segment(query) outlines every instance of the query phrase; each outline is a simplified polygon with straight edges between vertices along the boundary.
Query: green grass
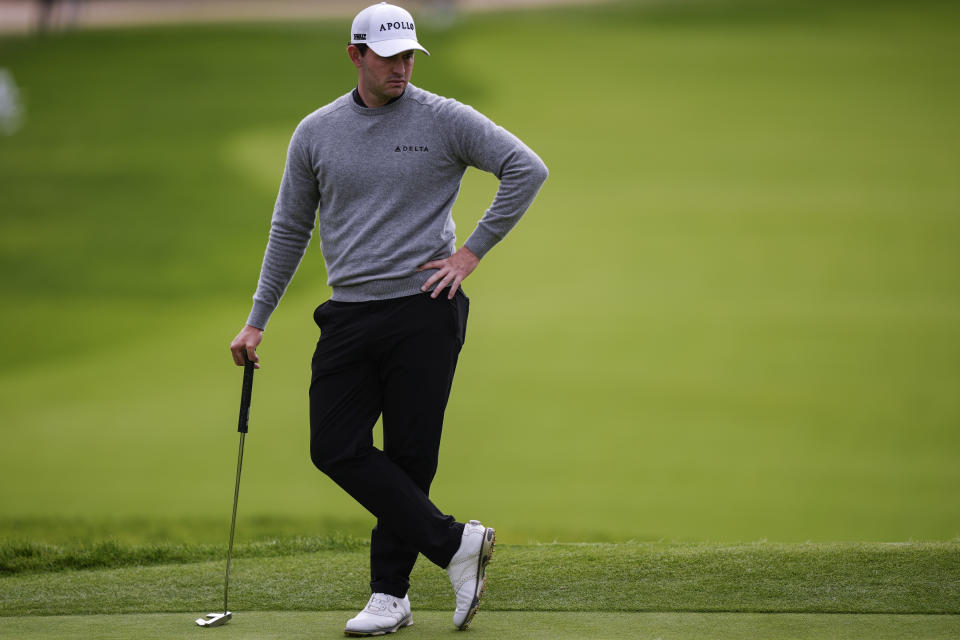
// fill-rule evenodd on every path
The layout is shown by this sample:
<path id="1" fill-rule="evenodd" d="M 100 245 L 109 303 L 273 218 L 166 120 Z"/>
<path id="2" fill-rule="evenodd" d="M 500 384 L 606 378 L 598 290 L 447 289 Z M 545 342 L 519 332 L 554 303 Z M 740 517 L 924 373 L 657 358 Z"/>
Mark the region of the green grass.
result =
<path id="1" fill-rule="evenodd" d="M 824 638 L 843 640 L 951 640 L 956 637 L 960 623 L 956 616 L 923 616 L 779 614 L 623 613 L 595 612 L 495 612 L 483 611 L 469 630 L 469 638 L 566 640 L 635 638 L 639 640 L 754 640 L 759 637 L 769 640 L 820 640 Z M 110 638 L 135 638 L 139 640 L 173 640 L 216 633 L 235 639 L 277 640 L 341 638 L 344 622 L 356 613 L 352 610 L 337 612 L 241 612 L 221 631 L 205 631 L 192 627 L 192 619 L 184 614 L 153 614 L 78 616 L 43 618 L 0 618 L 0 631 L 22 640 L 57 637 Z M 428 640 L 456 638 L 448 612 L 416 612 L 414 626 L 399 633 L 397 637 L 406 640 Z"/>
<path id="2" fill-rule="evenodd" d="M 481 614 L 470 633 L 493 638 L 720 638 L 949 638 L 960 629 L 960 543 L 951 543 L 743 545 L 630 543 L 603 544 L 498 545 Z M 5 575 L 0 576 L 0 632 L 4 637 L 179 638 L 198 631 L 191 621 L 217 607 L 222 598 L 223 547 L 188 547 L 162 555 L 155 545 L 119 543 L 100 549 L 99 563 L 87 563 L 83 548 L 0 549 Z M 345 621 L 367 597 L 366 544 L 353 540 L 262 540 L 237 546 L 231 579 L 231 609 L 237 614 L 226 632 L 232 637 L 286 638 L 339 636 Z M 450 635 L 451 593 L 445 574 L 426 562 L 420 562 L 413 573 L 410 597 L 414 604 L 416 626 L 403 636 L 432 638 Z M 10 571 L 12 557 L 28 561 Z M 35 557 L 60 562 L 59 571 Z"/>
<path id="3" fill-rule="evenodd" d="M 484 612 L 469 629 L 470 638 L 567 640 L 635 638 L 639 640 L 753 640 L 759 637 L 769 640 L 819 640 L 826 637 L 847 640 L 901 640 L 906 637 L 921 640 L 951 640 L 956 637 L 960 623 L 956 616 L 825 615 L 809 614 L 746 614 L 562 612 Z M 343 623 L 356 612 L 351 611 L 303 613 L 250 611 L 239 613 L 224 630 L 215 632 L 190 629 L 193 620 L 183 614 L 156 614 L 77 616 L 45 618 L 0 618 L 0 631 L 22 640 L 54 637 L 115 638 L 136 638 L 140 640 L 173 640 L 216 633 L 235 639 L 277 640 L 341 638 Z M 448 612 L 419 612 L 414 615 L 415 625 L 396 636 L 405 640 L 431 640 L 457 637 L 451 627 Z"/>
<path id="4" fill-rule="evenodd" d="M 763 543 L 736 545 L 625 543 L 603 544 L 501 545 L 489 573 L 490 587 L 483 608 L 498 611 L 560 611 L 806 613 L 960 614 L 960 548 L 957 543 L 790 545 Z M 97 570 L 23 573 L 0 578 L 0 616 L 173 612 L 213 608 L 222 597 L 224 558 L 213 561 L 139 565 Z M 298 549 L 288 543 L 287 552 L 267 557 L 242 548 L 231 574 L 231 606 L 237 610 L 350 610 L 368 598 L 367 550 Z M 426 561 L 420 561 L 411 579 L 410 597 L 418 610 L 448 610 L 452 595 L 446 575 Z"/>
<path id="5" fill-rule="evenodd" d="M 31 542 L 5 542 L 0 545 L 0 575 L 137 566 L 189 563 L 223 557 L 224 545 L 191 545 L 171 543 L 159 543 L 132 545 L 109 539 L 93 542 L 82 542 L 65 545 Z M 369 547 L 369 541 L 340 535 L 323 538 L 305 538 L 273 539 L 236 545 L 233 552 L 236 558 L 254 558 L 275 557 L 295 554 Z"/>
<path id="6" fill-rule="evenodd" d="M 960 533 L 960 431 L 960 192 L 956 149 L 960 146 L 960 9 L 949 2 L 730 2 L 628 3 L 614 7 L 468 16 L 448 31 L 421 33 L 434 56 L 417 60 L 416 84 L 471 103 L 528 141 L 551 167 L 551 178 L 526 218 L 466 284 L 473 301 L 469 335 L 450 404 L 440 469 L 432 495 L 446 512 L 495 523 L 505 542 L 668 540 L 824 542 L 952 539 Z M 6 337 L 0 383 L 0 501 L 5 519 L 81 518 L 100 531 L 116 518 L 172 523 L 229 519 L 239 373 L 227 363 L 226 346 L 248 313 L 289 133 L 302 116 L 350 88 L 354 74 L 342 51 L 343 23 L 174 27 L 76 33 L 48 39 L 0 38 L 0 58 L 21 86 L 27 112 L 23 131 L 0 141 L 0 333 Z M 316 243 L 270 326 L 262 350 L 241 496 L 240 517 L 289 522 L 289 536 L 363 535 L 373 520 L 308 463 L 306 429 L 307 362 L 316 333 L 309 312 L 328 294 Z M 494 180 L 471 172 L 455 212 L 464 238 L 493 195 Z M 465 470 L 485 471 L 482 493 Z M 217 543 L 204 533 L 187 543 Z"/>

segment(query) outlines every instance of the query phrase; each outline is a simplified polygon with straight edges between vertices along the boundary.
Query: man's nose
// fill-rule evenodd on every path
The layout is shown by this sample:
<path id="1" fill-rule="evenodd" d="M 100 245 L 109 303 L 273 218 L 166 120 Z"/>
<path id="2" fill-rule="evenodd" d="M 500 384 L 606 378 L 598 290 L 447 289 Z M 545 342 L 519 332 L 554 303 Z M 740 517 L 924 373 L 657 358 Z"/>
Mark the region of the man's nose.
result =
<path id="1" fill-rule="evenodd" d="M 408 67 L 408 61 L 402 58 L 398 58 L 395 62 L 392 70 L 396 73 L 401 75 L 405 75 Z"/>

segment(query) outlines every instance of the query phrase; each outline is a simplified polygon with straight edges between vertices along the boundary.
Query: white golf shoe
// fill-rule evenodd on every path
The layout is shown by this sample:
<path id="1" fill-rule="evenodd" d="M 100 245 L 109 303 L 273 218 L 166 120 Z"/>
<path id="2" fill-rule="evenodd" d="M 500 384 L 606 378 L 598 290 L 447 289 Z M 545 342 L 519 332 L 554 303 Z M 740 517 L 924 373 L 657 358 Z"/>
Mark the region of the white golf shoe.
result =
<path id="1" fill-rule="evenodd" d="M 402 599 L 383 593 L 373 593 L 365 608 L 356 616 L 348 621 L 344 632 L 346 636 L 355 637 L 363 637 L 378 636 L 396 632 L 399 629 L 413 624 L 409 599 L 406 595 Z"/>
<path id="2" fill-rule="evenodd" d="M 491 558 L 495 541 L 495 532 L 493 528 L 486 528 L 480 522 L 473 520 L 465 524 L 460 546 L 446 569 L 456 595 L 456 608 L 453 618 L 454 625 L 461 630 L 466 630 L 477 611 L 485 589 L 485 569 Z"/>

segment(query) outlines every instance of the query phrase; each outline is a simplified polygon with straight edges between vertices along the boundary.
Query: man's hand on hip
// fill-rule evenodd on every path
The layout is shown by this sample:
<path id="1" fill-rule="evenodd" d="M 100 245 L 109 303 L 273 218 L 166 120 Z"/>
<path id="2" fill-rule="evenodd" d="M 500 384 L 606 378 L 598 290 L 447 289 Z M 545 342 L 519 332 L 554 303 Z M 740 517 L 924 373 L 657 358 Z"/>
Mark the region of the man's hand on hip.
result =
<path id="1" fill-rule="evenodd" d="M 433 269 L 438 269 L 424 284 L 420 289 L 425 292 L 435 285 L 431 297 L 436 298 L 443 289 L 449 287 L 448 298 L 452 300 L 462 281 L 474 271 L 478 264 L 480 259 L 471 251 L 464 245 L 451 256 L 445 259 L 431 261 L 418 267 L 418 271 Z"/>
<path id="2" fill-rule="evenodd" d="M 259 369 L 259 360 L 256 349 L 262 340 L 263 330 L 246 324 L 241 331 L 234 339 L 230 345 L 230 349 L 235 364 L 239 366 L 244 366 L 243 352 L 246 351 L 248 359 L 255 363 L 255 367 Z"/>

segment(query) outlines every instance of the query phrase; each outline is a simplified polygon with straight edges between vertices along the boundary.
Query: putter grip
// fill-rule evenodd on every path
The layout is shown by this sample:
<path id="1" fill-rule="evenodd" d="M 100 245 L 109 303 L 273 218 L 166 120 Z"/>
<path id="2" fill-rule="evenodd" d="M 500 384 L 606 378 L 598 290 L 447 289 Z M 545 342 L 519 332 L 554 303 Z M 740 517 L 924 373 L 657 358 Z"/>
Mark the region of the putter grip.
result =
<path id="1" fill-rule="evenodd" d="M 253 378 L 255 367 L 253 363 L 244 352 L 244 362 L 245 360 L 242 388 L 240 413 L 239 414 L 238 432 L 247 433 L 248 431 L 249 414 L 252 394 Z"/>

